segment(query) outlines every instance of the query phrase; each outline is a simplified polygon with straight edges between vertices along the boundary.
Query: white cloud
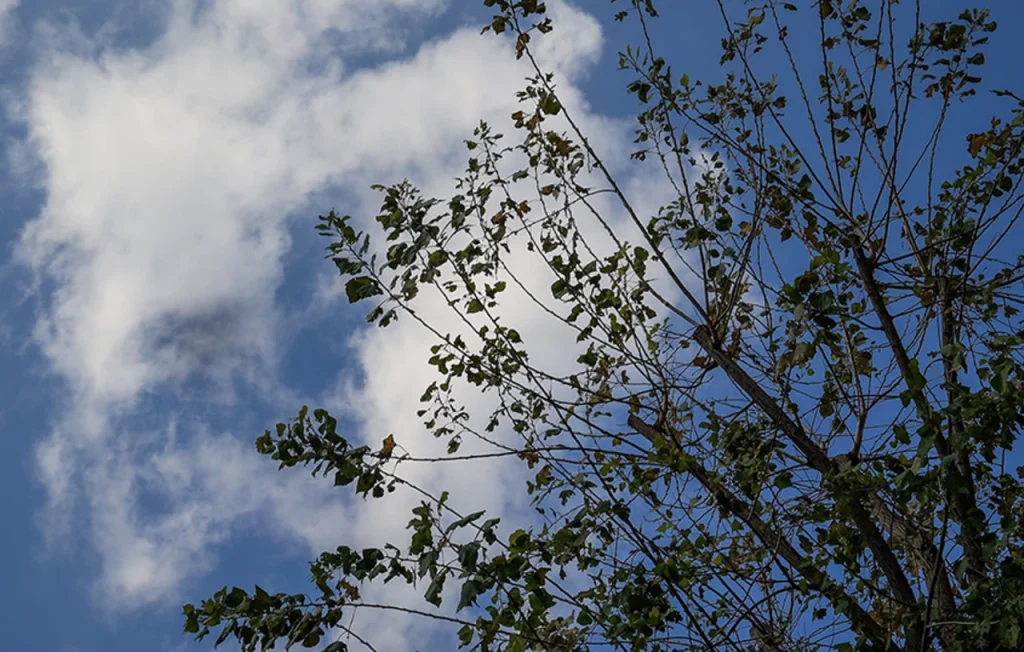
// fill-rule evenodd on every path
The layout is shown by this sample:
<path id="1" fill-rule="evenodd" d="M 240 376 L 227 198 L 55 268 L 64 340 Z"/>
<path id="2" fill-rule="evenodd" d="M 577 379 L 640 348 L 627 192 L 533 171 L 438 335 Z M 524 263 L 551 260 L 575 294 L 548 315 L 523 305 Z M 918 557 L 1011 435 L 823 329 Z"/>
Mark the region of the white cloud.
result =
<path id="1" fill-rule="evenodd" d="M 19 0 L 0 0 L 0 44 L 5 44 L 9 37 L 12 27 L 11 23 L 14 12 L 19 4 Z"/>
<path id="2" fill-rule="evenodd" d="M 56 534 L 77 501 L 103 565 L 96 589 L 117 607 L 177 596 L 182 582 L 211 568 L 215 547 L 256 514 L 264 514 L 268 527 L 316 551 L 344 540 L 367 545 L 402 531 L 415 496 L 398 497 L 384 517 L 373 504 L 339 502 L 297 473 L 278 474 L 237 438 L 203 431 L 183 438 L 173 426 L 142 433 L 122 420 L 141 411 L 140 401 L 199 374 L 227 382 L 238 373 L 272 373 L 281 354 L 274 292 L 284 282 L 281 260 L 289 245 L 287 216 L 325 189 L 413 175 L 430 191 L 445 194 L 464 157 L 462 141 L 482 117 L 504 124 L 527 69 L 510 55 L 509 41 L 483 36 L 472 26 L 420 47 L 408 58 L 370 69 L 348 71 L 343 56 L 353 42 L 364 48 L 398 47 L 392 16 L 421 17 L 439 9 L 436 0 L 214 0 L 174 4 L 165 34 L 144 50 L 54 51 L 40 58 L 19 110 L 44 176 L 46 205 L 24 231 L 17 258 L 56 286 L 34 335 L 54 372 L 67 381 L 72 403 L 37 450 L 39 474 L 50 495 L 50 534 Z M 444 445 L 424 435 L 414 410 L 431 373 L 424 367 L 424 334 L 412 322 L 359 334 L 353 341 L 365 383 L 347 387 L 333 400 L 357 402 L 364 436 L 374 442 L 393 432 L 403 447 L 426 455 Z M 563 98 L 617 152 L 626 146 L 627 128 L 593 115 L 571 84 L 600 53 L 601 30 L 591 16 L 560 3 L 551 3 L 558 30 L 538 54 L 561 73 Z M 424 465 L 411 472 L 416 480 L 497 509 L 507 505 L 511 470 L 495 462 L 471 467 Z M 524 338 L 537 344 L 533 354 L 554 361 L 571 361 L 572 341 L 548 335 L 551 320 L 522 301 L 511 307 Z M 327 43 L 346 42 L 318 73 L 309 63 Z M 443 325 L 454 325 L 439 303 L 428 299 L 421 307 Z M 519 261 L 521 273 L 543 287 L 545 275 Z M 645 210 L 653 210 L 660 197 L 656 189 L 644 187 Z M 144 509 L 144 496 L 157 496 L 162 507 Z M 477 414 L 487 398 L 470 397 Z"/>

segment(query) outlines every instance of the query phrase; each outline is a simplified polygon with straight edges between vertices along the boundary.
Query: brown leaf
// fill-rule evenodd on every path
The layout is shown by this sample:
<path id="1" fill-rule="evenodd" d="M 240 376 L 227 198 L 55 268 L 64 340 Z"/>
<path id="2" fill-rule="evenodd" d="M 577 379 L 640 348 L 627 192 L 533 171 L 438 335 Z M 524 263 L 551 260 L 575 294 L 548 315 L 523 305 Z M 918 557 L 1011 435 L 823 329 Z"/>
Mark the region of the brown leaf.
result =
<path id="1" fill-rule="evenodd" d="M 979 134 L 971 134 L 967 136 L 967 139 L 969 144 L 968 151 L 972 158 L 976 158 L 978 155 L 981 149 L 989 140 L 989 135 L 985 133 L 981 133 Z"/>
<path id="2" fill-rule="evenodd" d="M 343 580 L 339 585 L 343 590 L 349 599 L 353 601 L 359 601 L 360 595 L 358 589 L 354 586 Z"/>
<path id="3" fill-rule="evenodd" d="M 530 39 L 529 34 L 525 32 L 519 34 L 517 39 L 515 48 L 516 52 L 516 58 L 521 59 L 526 50 L 527 45 Z"/>

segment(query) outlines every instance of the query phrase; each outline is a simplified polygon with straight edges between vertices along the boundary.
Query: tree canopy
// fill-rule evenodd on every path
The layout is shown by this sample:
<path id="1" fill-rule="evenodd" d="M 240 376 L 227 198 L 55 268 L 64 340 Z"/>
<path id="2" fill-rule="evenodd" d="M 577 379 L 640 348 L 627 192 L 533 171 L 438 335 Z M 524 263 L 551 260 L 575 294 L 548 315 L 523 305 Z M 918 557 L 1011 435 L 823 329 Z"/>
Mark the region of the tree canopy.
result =
<path id="1" fill-rule="evenodd" d="M 336 651 L 373 647 L 371 633 L 348 629 L 348 614 L 361 609 L 402 609 L 451 624 L 452 646 L 484 650 L 1024 650 L 1024 486 L 1014 453 L 1024 420 L 1021 230 L 1024 99 L 984 78 L 986 43 L 997 26 L 989 11 L 909 0 L 823 0 L 804 2 L 707 0 L 720 16 L 721 57 L 717 75 L 699 81 L 659 53 L 660 5 L 654 0 L 611 1 L 614 18 L 632 27 L 618 57 L 625 92 L 639 104 L 633 158 L 660 172 L 674 199 L 649 215 L 615 174 L 630 162 L 607 160 L 559 90 L 558 80 L 536 55 L 537 45 L 560 34 L 539 0 L 484 0 L 495 14 L 483 31 L 515 42 L 511 53 L 533 69 L 507 125 L 481 124 L 467 142 L 468 166 L 447 199 L 428 198 L 408 181 L 384 187 L 375 224 L 330 211 L 318 225 L 352 303 L 368 304 L 371 324 L 417 319 L 434 340 L 428 357 L 438 376 L 422 394 L 423 432 L 381 433 L 379 447 L 354 440 L 325 409 L 306 409 L 257 439 L 256 449 L 287 467 L 301 466 L 385 508 L 392 491 L 422 491 L 406 539 L 357 550 L 343 544 L 314 560 L 308 595 L 226 589 L 184 611 L 186 632 L 259 650 L 296 644 Z M 524 466 L 535 519 L 526 527 L 504 528 L 498 513 L 462 512 L 403 478 L 402 438 L 444 438 L 454 461 L 466 440 L 483 441 Z M 580 347 L 568 372 L 535 355 L 507 309 L 511 295 L 549 313 Z M 404 582 L 424 597 L 421 609 L 367 603 L 365 584 Z M 447 332 L 415 309 L 426 294 L 443 297 L 462 330 Z M 469 416 L 459 400 L 469 390 L 493 396 L 493 413 Z M 522 279 L 523 261 L 546 274 L 542 290 Z"/>

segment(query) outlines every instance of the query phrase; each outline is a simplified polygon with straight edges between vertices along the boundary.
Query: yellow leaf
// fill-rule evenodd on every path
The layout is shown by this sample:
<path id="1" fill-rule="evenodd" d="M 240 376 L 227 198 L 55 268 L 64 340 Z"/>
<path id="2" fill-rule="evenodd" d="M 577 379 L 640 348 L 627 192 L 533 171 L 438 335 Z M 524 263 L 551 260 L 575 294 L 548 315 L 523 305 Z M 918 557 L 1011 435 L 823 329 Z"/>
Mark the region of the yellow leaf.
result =
<path id="1" fill-rule="evenodd" d="M 381 457 L 385 458 L 385 459 L 390 457 L 396 445 L 393 433 L 388 435 L 383 441 L 381 452 Z"/>

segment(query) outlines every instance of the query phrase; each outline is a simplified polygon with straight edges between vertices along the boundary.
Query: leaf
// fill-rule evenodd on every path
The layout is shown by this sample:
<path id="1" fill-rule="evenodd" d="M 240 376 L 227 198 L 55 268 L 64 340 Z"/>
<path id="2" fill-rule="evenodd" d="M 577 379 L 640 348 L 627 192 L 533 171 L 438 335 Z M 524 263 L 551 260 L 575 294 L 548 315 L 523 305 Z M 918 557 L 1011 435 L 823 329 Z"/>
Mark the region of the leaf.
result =
<path id="1" fill-rule="evenodd" d="M 544 101 L 540 104 L 540 108 L 545 114 L 552 115 L 556 115 L 562 108 L 560 103 L 555 95 L 550 93 L 545 96 Z"/>
<path id="2" fill-rule="evenodd" d="M 474 541 L 461 546 L 458 553 L 459 562 L 464 570 L 472 572 L 476 571 L 481 543 Z"/>
<path id="3" fill-rule="evenodd" d="M 479 580 L 471 579 L 463 584 L 460 596 L 460 601 L 455 611 L 460 611 L 464 608 L 475 604 L 477 597 L 483 592 L 483 586 Z"/>
<path id="4" fill-rule="evenodd" d="M 905 425 L 901 424 L 897 424 L 893 427 L 894 437 L 897 442 L 904 445 L 908 445 L 911 441 L 911 437 Z"/>
<path id="5" fill-rule="evenodd" d="M 916 359 L 910 361 L 910 373 L 907 382 L 911 391 L 918 392 L 923 390 L 926 385 L 926 379 L 920 371 L 918 362 Z"/>
<path id="6" fill-rule="evenodd" d="M 382 294 L 377 282 L 373 278 L 366 276 L 362 276 L 350 279 L 346 282 L 345 289 L 347 298 L 350 303 L 355 303 L 366 298 Z"/>
<path id="7" fill-rule="evenodd" d="M 383 440 L 380 454 L 383 459 L 386 459 L 390 458 L 395 447 L 395 440 L 393 434 L 390 434 Z"/>
<path id="8" fill-rule="evenodd" d="M 559 299 L 565 295 L 568 290 L 568 285 L 565 280 L 559 279 L 552 284 L 551 289 L 552 294 L 555 299 Z"/>
<path id="9" fill-rule="evenodd" d="M 358 479 L 356 489 L 357 493 L 366 494 L 377 484 L 377 480 L 369 473 L 363 473 Z"/>
<path id="10" fill-rule="evenodd" d="M 320 642 L 321 635 L 322 635 L 320 631 L 313 631 L 304 638 L 302 643 L 303 647 L 309 648 L 316 647 Z"/>
<path id="11" fill-rule="evenodd" d="M 424 595 L 425 600 L 429 603 L 437 607 L 440 607 L 442 603 L 441 595 L 447 574 L 445 571 L 435 576 L 428 587 Z"/>
<path id="12" fill-rule="evenodd" d="M 448 253 L 443 250 L 438 250 L 431 253 L 428 259 L 430 265 L 437 267 L 443 265 L 448 259 Z"/>
<path id="13" fill-rule="evenodd" d="M 979 134 L 971 134 L 967 136 L 968 144 L 968 152 L 972 158 L 976 158 L 984 145 L 988 142 L 989 138 L 988 134 L 981 133 Z"/>
<path id="14" fill-rule="evenodd" d="M 547 483 L 550 479 L 552 474 L 551 467 L 550 465 L 546 465 L 537 473 L 536 477 L 537 483 L 542 485 Z"/>
<path id="15" fill-rule="evenodd" d="M 446 533 L 450 533 L 471 523 L 483 516 L 486 512 L 482 510 L 469 515 L 451 523 L 446 529 Z"/>
<path id="16" fill-rule="evenodd" d="M 1012 620 L 1008 619 L 1003 621 L 998 625 L 999 637 L 1003 645 L 1008 649 L 1019 649 L 1019 645 L 1021 637 L 1021 632 L 1020 625 Z"/>
<path id="17" fill-rule="evenodd" d="M 521 59 L 525 52 L 530 39 L 528 32 L 521 32 L 517 38 L 515 47 L 516 55 L 516 59 Z"/>
<path id="18" fill-rule="evenodd" d="M 230 593 L 224 598 L 224 605 L 231 609 L 238 608 L 248 597 L 245 591 L 238 587 L 233 587 Z"/>
<path id="19" fill-rule="evenodd" d="M 360 599 L 360 594 L 358 588 L 346 581 L 343 580 L 339 582 L 339 586 L 344 592 L 347 598 L 352 601 L 356 601 Z"/>
<path id="20" fill-rule="evenodd" d="M 214 648 L 218 647 L 226 641 L 229 637 L 235 630 L 237 621 L 232 621 L 226 626 L 222 629 L 220 634 L 214 644 Z"/>
<path id="21" fill-rule="evenodd" d="M 993 374 L 990 382 L 992 387 L 996 392 L 1003 393 L 1007 387 L 1009 375 L 1009 365 L 1004 364 L 1003 366 L 993 370 Z"/>
<path id="22" fill-rule="evenodd" d="M 419 559 L 418 566 L 419 577 L 425 577 L 429 574 L 433 575 L 436 570 L 436 564 L 438 557 L 438 552 L 434 549 L 430 549 L 422 554 Z"/>

